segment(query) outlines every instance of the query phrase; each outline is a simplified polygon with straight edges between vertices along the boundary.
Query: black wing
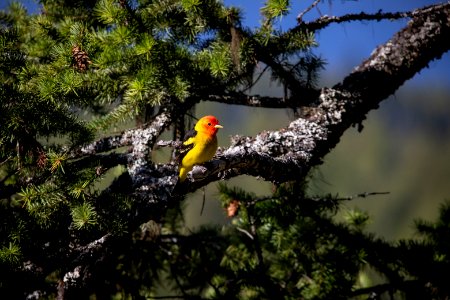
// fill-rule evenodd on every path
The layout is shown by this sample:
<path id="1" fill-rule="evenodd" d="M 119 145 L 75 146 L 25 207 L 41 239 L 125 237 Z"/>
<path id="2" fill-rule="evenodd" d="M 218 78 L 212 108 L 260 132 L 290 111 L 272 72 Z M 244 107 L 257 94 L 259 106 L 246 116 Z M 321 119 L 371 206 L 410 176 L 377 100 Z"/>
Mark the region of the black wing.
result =
<path id="1" fill-rule="evenodd" d="M 176 157 L 176 161 L 180 164 L 182 160 L 188 151 L 192 149 L 194 146 L 194 144 L 192 140 L 187 144 L 181 144 L 181 146 L 177 149 L 178 153 L 178 154 Z M 197 135 L 197 131 L 193 129 L 187 132 L 184 137 L 184 142 L 188 142 L 191 138 L 193 138 Z"/>
<path id="2" fill-rule="evenodd" d="M 188 131 L 185 135 L 183 140 L 186 141 L 190 138 L 195 137 L 197 135 L 197 131 L 194 129 L 192 129 Z"/>

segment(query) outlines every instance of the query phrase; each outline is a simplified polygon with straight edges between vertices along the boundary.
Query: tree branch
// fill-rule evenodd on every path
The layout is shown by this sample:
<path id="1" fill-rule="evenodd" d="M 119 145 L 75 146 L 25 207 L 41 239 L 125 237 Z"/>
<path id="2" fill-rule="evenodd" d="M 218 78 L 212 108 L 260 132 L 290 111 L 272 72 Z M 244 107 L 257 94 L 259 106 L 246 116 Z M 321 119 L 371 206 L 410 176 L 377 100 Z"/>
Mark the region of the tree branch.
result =
<path id="1" fill-rule="evenodd" d="M 407 26 L 396 34 L 386 43 L 378 47 L 367 60 L 362 63 L 340 83 L 331 88 L 323 88 L 306 115 L 293 121 L 286 127 L 276 131 L 265 131 L 253 137 L 234 137 L 231 146 L 220 151 L 215 159 L 193 170 L 192 177 L 187 179 L 183 185 L 183 191 L 191 192 L 211 182 L 244 174 L 262 177 L 266 180 L 283 182 L 302 179 L 312 167 L 321 163 L 324 156 L 335 146 L 346 129 L 355 124 L 360 124 L 370 110 L 378 107 L 379 103 L 393 93 L 405 82 L 426 66 L 431 61 L 438 58 L 450 49 L 450 2 L 414 11 L 414 16 Z M 170 164 L 151 164 L 146 160 L 150 150 L 148 145 L 153 145 L 160 134 L 171 122 L 171 113 L 161 112 L 148 127 L 129 131 L 120 143 L 126 143 L 133 146 L 133 151 L 128 154 L 128 173 L 133 191 L 135 211 L 129 217 L 130 231 L 153 216 L 160 216 L 172 201 L 180 201 L 171 194 L 177 179 L 176 165 Z M 255 103 L 269 105 L 270 100 L 259 100 Z M 78 282 L 82 278 L 73 276 L 69 278 Z M 250 101 L 241 95 L 241 102 Z M 104 244 L 98 246 L 105 248 Z"/>
<path id="2" fill-rule="evenodd" d="M 248 95 L 244 93 L 240 92 L 231 92 L 221 95 L 213 94 L 209 95 L 205 100 L 209 101 L 222 103 L 229 104 L 241 105 L 254 107 L 275 108 L 297 108 L 305 104 L 304 100 L 297 97 L 291 97 L 287 98 L 283 97 L 272 97 L 256 95 Z M 320 90 L 314 91 L 311 88 L 310 92 L 315 94 L 315 98 L 320 94 Z"/>
<path id="3" fill-rule="evenodd" d="M 272 53 L 268 52 L 266 48 L 258 44 L 255 44 L 255 49 L 256 59 L 262 62 L 271 68 L 272 72 L 280 81 L 287 89 L 289 89 L 292 95 L 298 98 L 297 101 L 301 101 L 304 105 L 311 103 L 313 99 L 317 96 L 317 90 L 309 87 L 305 86 L 305 84 L 299 81 L 297 77 L 289 70 L 285 68 L 282 64 L 278 62 L 276 56 L 279 53 Z"/>
<path id="4" fill-rule="evenodd" d="M 313 21 L 309 22 L 303 22 L 302 18 L 297 18 L 298 23 L 299 21 L 299 26 L 293 29 L 293 31 L 297 30 L 301 30 L 316 31 L 324 28 L 333 23 L 339 24 L 340 23 L 356 21 L 372 21 L 393 20 L 406 18 L 414 16 L 414 12 L 391 12 L 383 13 L 382 11 L 378 11 L 378 12 L 374 14 L 370 14 L 363 12 L 356 14 L 347 14 L 339 17 L 335 16 L 329 16 L 325 15 Z"/>
<path id="5" fill-rule="evenodd" d="M 171 117 L 171 112 L 163 111 L 154 118 L 152 122 L 143 125 L 139 127 L 128 130 L 126 130 L 119 134 L 102 138 L 80 148 L 74 150 L 71 154 L 71 158 L 78 158 L 84 156 L 92 155 L 109 151 L 122 147 L 132 146 L 138 136 L 144 137 L 145 143 L 149 143 L 152 145 L 158 136 L 170 125 Z"/>
<path id="6" fill-rule="evenodd" d="M 89 144 L 77 149 L 71 153 L 71 158 L 77 158 L 83 156 L 92 155 L 116 149 L 122 147 L 131 145 L 131 141 L 130 137 L 132 136 L 132 132 L 137 129 L 132 129 L 123 132 L 117 135 L 105 137 L 97 140 Z"/>
<path id="7" fill-rule="evenodd" d="M 437 58 L 450 49 L 450 4 L 424 8 L 424 14 L 419 10 L 415 11 L 415 16 L 404 29 L 395 34 L 391 40 L 377 48 L 373 54 L 340 83 L 333 88 L 323 88 L 320 94 L 317 107 L 312 107 L 308 116 L 293 121 L 289 126 L 278 131 L 264 132 L 254 137 L 236 137 L 231 147 L 226 149 L 213 160 L 204 165 L 206 168 L 194 168 L 193 173 L 195 181 L 188 180 L 187 190 L 192 191 L 214 181 L 243 174 L 259 176 L 267 180 L 275 180 L 286 181 L 300 178 L 306 175 L 310 168 L 321 163 L 324 156 L 335 146 L 346 129 L 355 124 L 360 124 L 371 109 L 377 108 L 379 103 L 393 93 L 407 80 L 426 66 L 431 61 Z"/>
<path id="8" fill-rule="evenodd" d="M 297 20 L 298 22 L 302 22 L 302 19 L 304 15 L 310 11 L 319 4 L 321 0 L 315 0 L 312 4 L 303 11 L 297 16 Z"/>
<path id="9" fill-rule="evenodd" d="M 428 14 L 432 13 L 441 9 L 445 9 L 445 8 L 448 3 L 441 3 L 443 4 L 432 5 L 422 8 L 411 11 L 403 12 L 388 12 L 384 13 L 381 10 L 374 14 L 370 14 L 363 12 L 356 14 L 347 14 L 339 17 L 337 16 L 323 16 L 313 21 L 309 22 L 303 22 L 302 18 L 303 14 L 301 13 L 297 18 L 299 25 L 296 27 L 290 30 L 290 32 L 295 32 L 300 30 L 315 31 L 322 29 L 333 23 L 339 24 L 340 23 L 356 21 L 371 21 L 394 20 L 406 18 L 420 17 L 421 15 Z"/>
<path id="10" fill-rule="evenodd" d="M 132 151 L 128 158 L 128 170 L 130 174 L 136 173 L 138 169 L 143 167 L 149 163 L 147 159 L 156 140 L 166 128 L 170 125 L 172 121 L 172 117 L 171 112 L 163 111 L 154 118 L 153 121 L 142 129 L 138 129 L 130 132 L 130 138 L 132 146 Z"/>
<path id="11" fill-rule="evenodd" d="M 320 164 L 323 158 L 337 143 L 345 130 L 351 126 L 362 122 L 368 112 L 393 93 L 407 80 L 422 69 L 432 60 L 437 58 L 450 49 L 450 17 L 450 4 L 446 4 L 424 9 L 425 13 L 416 10 L 415 16 L 404 29 L 394 35 L 392 39 L 380 47 L 365 61 L 340 83 L 333 88 L 323 88 L 318 97 L 316 106 L 310 108 L 308 115 L 292 122 L 289 126 L 278 131 L 263 132 L 255 137 L 235 137 L 232 142 L 232 146 L 218 154 L 215 159 L 205 164 L 205 168 L 194 168 L 193 173 L 194 180 L 190 179 L 186 180 L 186 191 L 193 191 L 211 182 L 244 174 L 259 176 L 267 180 L 285 181 L 298 179 L 305 176 L 311 167 Z M 159 166 L 141 169 L 140 180 L 134 180 L 137 193 L 149 201 L 157 201 L 154 195 L 158 195 L 167 201 L 176 178 L 176 167 L 172 165 Z M 160 192 L 148 192 L 156 189 Z"/>

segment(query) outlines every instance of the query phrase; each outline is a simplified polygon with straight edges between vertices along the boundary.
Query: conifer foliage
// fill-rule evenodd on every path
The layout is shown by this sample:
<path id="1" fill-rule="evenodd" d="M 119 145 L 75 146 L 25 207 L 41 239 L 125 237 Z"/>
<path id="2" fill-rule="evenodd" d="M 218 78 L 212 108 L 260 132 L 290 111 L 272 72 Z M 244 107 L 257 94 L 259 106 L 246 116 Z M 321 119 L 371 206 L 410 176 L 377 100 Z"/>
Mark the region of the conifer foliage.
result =
<path id="1" fill-rule="evenodd" d="M 283 32 L 277 22 L 290 11 L 290 1 L 270 0 L 264 2 L 260 27 L 251 30 L 242 25 L 242 11 L 216 0 L 97 0 L 41 0 L 38 14 L 29 14 L 21 4 L 12 2 L 0 16 L 0 295 L 6 299 L 189 299 L 377 299 L 382 296 L 445 300 L 449 297 L 450 205 L 442 205 L 439 219 L 435 223 L 417 222 L 418 239 L 389 243 L 366 232 L 367 214 L 352 210 L 345 219 L 336 218 L 342 203 L 351 200 L 329 195 L 315 197 L 305 194 L 308 170 L 313 166 L 337 143 L 338 135 L 327 140 L 327 133 L 340 134 L 350 125 L 360 123 L 373 103 L 358 106 L 365 90 L 355 94 L 358 84 L 351 85 L 347 94 L 317 89 L 318 73 L 325 63 L 311 51 L 315 45 L 314 31 L 330 21 L 326 17 L 306 25 L 300 18 L 298 27 Z M 190 126 L 189 114 L 199 101 L 215 101 L 249 106 L 303 108 L 297 121 L 277 132 L 265 132 L 254 138 L 234 137 L 230 148 L 219 153 L 222 163 L 208 162 L 204 178 L 194 173 L 176 194 L 173 189 L 177 176 L 175 163 L 158 164 L 152 161 L 152 151 L 164 130 L 171 131 L 176 138 Z M 243 174 L 261 175 L 274 183 L 273 193 L 262 198 L 224 183 L 218 185 L 220 199 L 230 223 L 222 227 L 206 226 L 193 232 L 185 229 L 182 211 L 184 195 L 209 183 Z M 274 98 L 245 94 L 258 80 L 261 69 L 286 88 L 284 97 Z M 435 31 L 437 41 L 448 32 L 449 4 L 436 8 L 442 32 Z M 432 7 L 410 14 L 378 15 L 379 19 L 418 16 L 435 13 Z M 438 50 L 425 52 L 421 63 L 435 58 L 450 48 L 447 39 Z M 374 272 L 382 283 L 376 284 L 362 280 Z M 347 20 L 374 19 L 369 15 L 355 15 Z M 270 138 L 283 140 L 264 145 L 258 143 Z M 396 88 L 411 75 L 400 75 Z M 352 92 L 358 100 L 347 99 Z"/>

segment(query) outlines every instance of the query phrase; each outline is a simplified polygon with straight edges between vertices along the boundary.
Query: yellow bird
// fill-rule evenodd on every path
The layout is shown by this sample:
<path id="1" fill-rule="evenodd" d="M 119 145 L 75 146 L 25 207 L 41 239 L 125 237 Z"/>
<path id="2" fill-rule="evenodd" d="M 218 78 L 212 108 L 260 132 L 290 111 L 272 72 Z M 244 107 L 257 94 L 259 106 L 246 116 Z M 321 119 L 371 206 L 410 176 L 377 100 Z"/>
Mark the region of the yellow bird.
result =
<path id="1" fill-rule="evenodd" d="M 186 179 L 187 173 L 193 169 L 194 165 L 201 164 L 212 159 L 218 147 L 217 137 L 216 135 L 219 128 L 223 128 L 215 116 L 203 116 L 196 124 L 193 130 L 191 130 L 186 134 L 180 159 L 181 161 L 179 171 L 179 181 L 182 182 Z"/>

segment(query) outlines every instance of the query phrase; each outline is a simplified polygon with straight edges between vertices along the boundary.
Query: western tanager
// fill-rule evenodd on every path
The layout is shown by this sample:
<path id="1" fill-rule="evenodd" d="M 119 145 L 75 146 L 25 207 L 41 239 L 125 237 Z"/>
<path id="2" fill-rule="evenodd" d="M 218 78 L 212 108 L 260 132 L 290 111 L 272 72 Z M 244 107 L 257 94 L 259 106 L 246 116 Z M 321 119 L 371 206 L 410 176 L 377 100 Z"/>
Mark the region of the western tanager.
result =
<path id="1" fill-rule="evenodd" d="M 193 130 L 190 130 L 186 135 L 180 157 L 181 161 L 179 171 L 179 181 L 182 182 L 186 179 L 188 172 L 192 170 L 194 165 L 201 164 L 212 159 L 218 147 L 218 144 L 216 135 L 219 128 L 223 128 L 215 116 L 203 116 L 196 124 Z"/>

